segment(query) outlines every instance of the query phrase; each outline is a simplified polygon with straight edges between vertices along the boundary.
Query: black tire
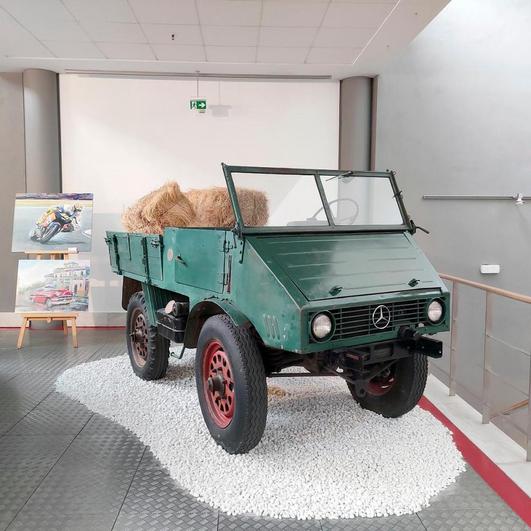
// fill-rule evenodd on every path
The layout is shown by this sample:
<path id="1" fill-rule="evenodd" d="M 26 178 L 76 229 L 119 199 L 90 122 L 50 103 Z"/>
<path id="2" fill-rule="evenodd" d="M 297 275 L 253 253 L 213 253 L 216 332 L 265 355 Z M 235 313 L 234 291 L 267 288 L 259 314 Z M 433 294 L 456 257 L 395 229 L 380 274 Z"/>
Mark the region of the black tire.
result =
<path id="1" fill-rule="evenodd" d="M 364 408 L 380 414 L 385 417 L 392 418 L 400 417 L 414 408 L 422 397 L 426 383 L 428 371 L 428 360 L 424 354 L 415 353 L 408 357 L 400 359 L 393 365 L 393 383 L 387 391 L 383 390 L 383 394 L 373 394 L 368 391 L 364 396 L 360 396 L 356 393 L 355 386 L 347 382 L 348 387 L 354 399 Z"/>
<path id="2" fill-rule="evenodd" d="M 61 230 L 61 225 L 57 222 L 52 222 L 47 228 L 45 232 L 43 234 L 40 241 L 43 243 L 47 242 Z"/>
<path id="3" fill-rule="evenodd" d="M 147 308 L 143 292 L 141 291 L 131 296 L 127 310 L 127 317 L 126 332 L 128 353 L 133 370 L 137 376 L 145 380 L 154 380 L 162 378 L 166 373 L 168 365 L 169 351 L 169 340 L 159 335 L 156 327 L 149 323 Z"/>
<path id="4" fill-rule="evenodd" d="M 267 389 L 264 365 L 257 343 L 250 330 L 236 326 L 227 315 L 217 315 L 209 318 L 202 327 L 198 341 L 195 364 L 196 385 L 200 405 L 205 422 L 214 440 L 230 454 L 240 454 L 247 453 L 259 443 L 264 432 L 267 415 Z M 216 390 L 209 389 L 208 376 L 211 365 L 209 360 L 227 361 L 227 374 L 221 377 L 217 393 L 218 402 L 225 402 L 225 407 L 231 406 L 231 412 L 220 412 L 215 403 Z M 230 395 L 234 400 L 228 402 Z"/>

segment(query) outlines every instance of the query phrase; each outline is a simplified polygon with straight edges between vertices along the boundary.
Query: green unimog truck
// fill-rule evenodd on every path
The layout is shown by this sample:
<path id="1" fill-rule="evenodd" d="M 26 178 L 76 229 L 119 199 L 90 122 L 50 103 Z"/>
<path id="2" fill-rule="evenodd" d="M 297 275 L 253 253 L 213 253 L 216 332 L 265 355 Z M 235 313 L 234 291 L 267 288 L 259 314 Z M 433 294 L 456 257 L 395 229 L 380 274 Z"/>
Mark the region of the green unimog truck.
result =
<path id="1" fill-rule="evenodd" d="M 229 453 L 246 453 L 259 443 L 267 422 L 267 378 L 287 376 L 336 376 L 344 379 L 354 400 L 364 407 L 388 417 L 399 417 L 413 408 L 422 396 L 427 376 L 427 357 L 441 357 L 442 342 L 426 337 L 449 329 L 450 305 L 448 290 L 412 237 L 417 228 L 406 212 L 393 172 L 373 172 L 231 166 L 222 165 L 236 223 L 233 228 L 166 228 L 163 235 L 106 232 L 112 271 L 124 276 L 123 306 L 127 311 L 127 347 L 134 372 L 146 381 L 161 378 L 166 372 L 171 341 L 196 349 L 195 371 L 199 403 L 211 436 Z M 265 226 L 249 226 L 242 215 L 240 190 L 259 190 L 267 200 L 268 216 Z M 299 372 L 282 372 L 289 367 L 299 367 Z"/>

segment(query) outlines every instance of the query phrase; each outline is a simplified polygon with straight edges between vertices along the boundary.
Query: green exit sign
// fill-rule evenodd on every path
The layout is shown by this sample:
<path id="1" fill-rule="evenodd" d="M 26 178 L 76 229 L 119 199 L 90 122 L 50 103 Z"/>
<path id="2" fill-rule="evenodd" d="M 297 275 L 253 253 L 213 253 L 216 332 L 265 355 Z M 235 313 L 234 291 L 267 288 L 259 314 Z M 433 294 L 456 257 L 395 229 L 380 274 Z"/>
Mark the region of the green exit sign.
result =
<path id="1" fill-rule="evenodd" d="M 196 110 L 200 112 L 205 112 L 207 107 L 207 103 L 206 99 L 191 99 L 190 102 L 190 109 L 192 110 Z"/>

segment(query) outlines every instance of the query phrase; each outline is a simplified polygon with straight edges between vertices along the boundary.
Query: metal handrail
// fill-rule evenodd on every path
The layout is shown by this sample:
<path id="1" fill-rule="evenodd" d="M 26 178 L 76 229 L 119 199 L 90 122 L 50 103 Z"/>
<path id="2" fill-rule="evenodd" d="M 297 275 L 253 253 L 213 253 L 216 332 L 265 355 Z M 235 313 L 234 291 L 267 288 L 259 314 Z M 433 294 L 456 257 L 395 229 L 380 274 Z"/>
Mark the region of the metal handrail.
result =
<path id="1" fill-rule="evenodd" d="M 483 381 L 481 402 L 482 408 L 482 422 L 487 425 L 493 417 L 490 411 L 489 399 L 491 383 L 491 377 L 494 373 L 490 367 L 491 352 L 489 339 L 496 339 L 492 334 L 492 295 L 496 295 L 531 305 L 531 296 L 525 295 L 447 274 L 440 274 L 441 278 L 452 282 L 452 309 L 450 339 L 449 396 L 456 396 L 456 356 L 458 325 L 458 284 L 465 285 L 485 292 L 485 324 L 483 350 Z M 505 411 L 508 412 L 528 406 L 527 445 L 526 443 L 527 461 L 531 461 L 531 407 L 530 403 L 531 395 L 531 354 L 530 356 L 530 372 L 528 394 L 528 399 L 508 407 Z"/>
<path id="2" fill-rule="evenodd" d="M 488 285 L 465 279 L 453 275 L 445 274 L 438 275 L 443 279 L 449 280 L 453 282 L 459 283 L 498 295 L 525 303 L 531 304 L 531 296 L 529 296 L 506 290 Z"/>

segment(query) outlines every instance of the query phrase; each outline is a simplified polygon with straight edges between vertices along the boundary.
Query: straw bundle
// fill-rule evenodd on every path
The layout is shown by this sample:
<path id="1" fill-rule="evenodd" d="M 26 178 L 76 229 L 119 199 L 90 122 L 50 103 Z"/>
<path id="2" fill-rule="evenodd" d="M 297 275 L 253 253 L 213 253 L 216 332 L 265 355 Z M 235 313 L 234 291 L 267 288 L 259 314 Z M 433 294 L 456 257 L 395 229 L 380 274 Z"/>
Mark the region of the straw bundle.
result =
<path id="1" fill-rule="evenodd" d="M 209 227 L 230 228 L 235 225 L 235 218 L 227 189 L 220 187 L 214 187 L 206 189 L 194 189 L 183 193 L 176 182 L 170 182 L 144 196 L 126 210 L 122 216 L 122 222 L 127 232 L 162 234 L 165 227 Z M 260 191 L 245 189 L 237 189 L 241 212 L 246 225 L 253 226 L 262 226 L 266 224 L 268 219 L 268 204 L 266 195 Z"/>

